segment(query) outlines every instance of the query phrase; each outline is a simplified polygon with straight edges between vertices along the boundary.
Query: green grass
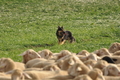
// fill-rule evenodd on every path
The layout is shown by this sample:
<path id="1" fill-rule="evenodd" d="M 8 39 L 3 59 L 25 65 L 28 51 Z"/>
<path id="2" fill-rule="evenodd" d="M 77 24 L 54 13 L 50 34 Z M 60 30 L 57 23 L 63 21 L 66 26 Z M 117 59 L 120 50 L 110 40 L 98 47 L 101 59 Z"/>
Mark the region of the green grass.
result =
<path id="1" fill-rule="evenodd" d="M 34 49 L 35 51 L 39 51 L 45 49 L 49 49 L 53 52 L 59 52 L 62 50 L 66 49 L 72 52 L 77 53 L 84 49 L 89 50 L 87 51 L 92 52 L 98 49 L 103 48 L 109 48 L 110 45 L 115 42 L 120 42 L 120 1 L 118 0 L 1 0 L 0 3 L 0 57 L 9 57 L 16 61 L 22 61 L 22 57 L 18 56 L 20 54 L 24 52 L 25 50 L 30 49 Z M 71 44 L 67 43 L 63 45 L 58 45 L 57 42 L 56 33 L 55 35 L 58 26 L 64 26 L 65 30 L 68 30 L 72 32 L 74 37 L 76 38 L 76 43 Z"/>

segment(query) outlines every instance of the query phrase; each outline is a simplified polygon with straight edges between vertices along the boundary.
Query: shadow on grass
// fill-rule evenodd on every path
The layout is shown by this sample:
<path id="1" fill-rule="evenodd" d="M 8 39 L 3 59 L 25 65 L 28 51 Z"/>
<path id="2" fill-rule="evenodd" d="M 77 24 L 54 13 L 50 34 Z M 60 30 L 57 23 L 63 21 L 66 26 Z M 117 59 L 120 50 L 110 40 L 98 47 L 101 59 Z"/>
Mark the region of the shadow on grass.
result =
<path id="1" fill-rule="evenodd" d="M 54 44 L 27 44 L 23 46 L 26 47 L 30 47 L 28 48 L 33 47 L 45 47 L 50 46 L 54 46 Z"/>

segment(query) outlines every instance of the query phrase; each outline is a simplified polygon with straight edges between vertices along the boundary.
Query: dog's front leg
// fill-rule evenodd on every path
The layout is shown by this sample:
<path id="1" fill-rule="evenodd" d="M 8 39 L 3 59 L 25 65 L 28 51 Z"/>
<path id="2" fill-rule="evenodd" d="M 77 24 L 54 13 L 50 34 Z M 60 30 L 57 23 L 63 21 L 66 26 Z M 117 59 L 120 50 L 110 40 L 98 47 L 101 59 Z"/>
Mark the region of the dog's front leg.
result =
<path id="1" fill-rule="evenodd" d="M 58 44 L 61 44 L 62 43 L 62 39 L 59 39 L 58 42 Z"/>
<path id="2" fill-rule="evenodd" d="M 60 45 L 64 44 L 66 40 L 62 40 L 62 43 L 61 41 Z"/>

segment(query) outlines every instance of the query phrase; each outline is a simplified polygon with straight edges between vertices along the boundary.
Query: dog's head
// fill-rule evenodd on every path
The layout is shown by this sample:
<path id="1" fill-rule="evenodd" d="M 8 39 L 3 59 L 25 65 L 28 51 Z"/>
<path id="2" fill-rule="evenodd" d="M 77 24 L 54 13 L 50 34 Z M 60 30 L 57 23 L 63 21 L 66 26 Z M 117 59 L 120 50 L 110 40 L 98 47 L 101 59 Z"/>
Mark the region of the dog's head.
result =
<path id="1" fill-rule="evenodd" d="M 61 28 L 59 25 L 57 31 L 59 35 L 61 35 L 65 34 L 65 32 L 63 26 Z"/>

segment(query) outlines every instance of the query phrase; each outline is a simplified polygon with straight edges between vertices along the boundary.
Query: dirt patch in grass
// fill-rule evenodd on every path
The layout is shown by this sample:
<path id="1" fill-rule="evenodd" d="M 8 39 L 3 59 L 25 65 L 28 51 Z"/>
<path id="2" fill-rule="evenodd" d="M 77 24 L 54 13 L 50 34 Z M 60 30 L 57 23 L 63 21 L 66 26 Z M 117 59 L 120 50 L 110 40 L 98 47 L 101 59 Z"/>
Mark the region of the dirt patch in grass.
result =
<path id="1" fill-rule="evenodd" d="M 25 47 L 30 48 L 37 47 L 35 48 L 39 47 L 43 47 L 50 46 L 54 46 L 54 44 L 27 44 L 25 45 L 23 46 Z"/>

